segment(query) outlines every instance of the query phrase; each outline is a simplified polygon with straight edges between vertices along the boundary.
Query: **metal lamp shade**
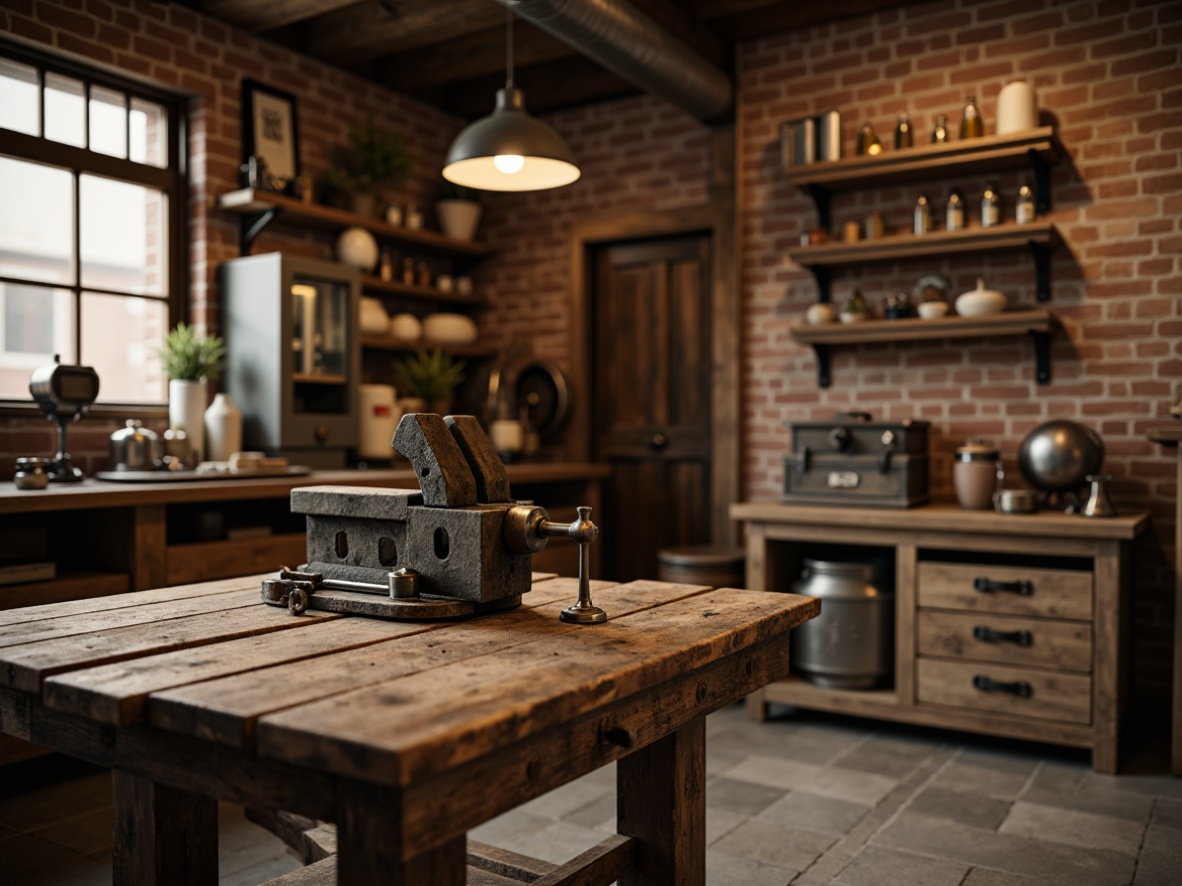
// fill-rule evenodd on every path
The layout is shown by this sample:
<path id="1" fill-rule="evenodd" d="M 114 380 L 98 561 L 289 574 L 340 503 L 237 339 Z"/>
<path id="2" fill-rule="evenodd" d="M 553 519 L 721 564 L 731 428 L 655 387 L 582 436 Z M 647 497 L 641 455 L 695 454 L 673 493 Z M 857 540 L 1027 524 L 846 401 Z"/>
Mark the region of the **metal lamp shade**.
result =
<path id="1" fill-rule="evenodd" d="M 547 189 L 569 184 L 577 180 L 581 174 L 568 147 L 552 128 L 526 113 L 522 93 L 517 89 L 502 89 L 497 92 L 496 108 L 492 114 L 471 124 L 458 134 L 448 153 L 442 177 L 458 185 L 491 191 L 523 191 Z M 496 166 L 496 157 L 521 157 L 523 162 L 516 172 L 506 172 Z"/>

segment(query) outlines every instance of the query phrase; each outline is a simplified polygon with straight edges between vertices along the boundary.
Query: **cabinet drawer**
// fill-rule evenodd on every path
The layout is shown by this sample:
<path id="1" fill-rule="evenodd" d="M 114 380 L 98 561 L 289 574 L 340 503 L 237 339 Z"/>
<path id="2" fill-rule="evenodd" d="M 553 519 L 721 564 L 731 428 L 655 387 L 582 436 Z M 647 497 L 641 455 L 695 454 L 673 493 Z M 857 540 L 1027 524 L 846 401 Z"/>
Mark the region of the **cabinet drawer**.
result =
<path id="1" fill-rule="evenodd" d="M 917 614 L 917 652 L 921 655 L 1018 665 L 1028 664 L 1073 671 L 1090 672 L 1092 663 L 1092 628 L 1091 623 L 999 615 L 991 613 L 956 613 L 923 610 Z"/>
<path id="2" fill-rule="evenodd" d="M 1093 577 L 1091 572 L 985 565 L 919 562 L 917 600 L 920 607 L 966 610 L 1087 620 L 1092 619 Z"/>
<path id="3" fill-rule="evenodd" d="M 917 700 L 922 703 L 986 710 L 1032 718 L 1086 724 L 1091 722 L 1091 676 L 985 663 L 948 661 L 922 658 L 917 660 Z M 982 679 L 1008 685 L 1025 684 L 1026 696 L 998 688 L 978 688 L 975 682 Z"/>

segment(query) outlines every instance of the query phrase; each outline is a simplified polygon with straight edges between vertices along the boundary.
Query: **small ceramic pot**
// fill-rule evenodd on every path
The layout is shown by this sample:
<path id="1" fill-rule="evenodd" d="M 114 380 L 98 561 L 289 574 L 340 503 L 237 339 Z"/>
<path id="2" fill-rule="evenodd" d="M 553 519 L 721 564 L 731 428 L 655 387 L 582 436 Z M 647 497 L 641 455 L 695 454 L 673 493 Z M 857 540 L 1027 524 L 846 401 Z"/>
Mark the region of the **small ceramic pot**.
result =
<path id="1" fill-rule="evenodd" d="M 836 312 L 832 304 L 826 303 L 818 303 L 809 307 L 806 313 L 806 322 L 811 325 L 820 325 L 833 322 L 836 318 Z"/>
<path id="2" fill-rule="evenodd" d="M 953 469 L 953 486 L 958 503 L 963 509 L 981 510 L 991 508 L 994 503 L 993 496 L 997 486 L 997 475 L 1000 468 L 999 453 L 997 449 L 981 442 L 967 444 L 957 449 Z"/>
<path id="3" fill-rule="evenodd" d="M 1004 293 L 999 291 L 986 289 L 983 278 L 978 278 L 976 289 L 964 293 L 957 297 L 955 305 L 957 314 L 963 317 L 987 316 L 1003 312 L 1007 304 L 1007 299 Z"/>
<path id="4" fill-rule="evenodd" d="M 920 303 L 917 308 L 919 315 L 922 319 L 937 319 L 946 316 L 948 311 L 948 307 L 947 302 L 933 301 Z"/>

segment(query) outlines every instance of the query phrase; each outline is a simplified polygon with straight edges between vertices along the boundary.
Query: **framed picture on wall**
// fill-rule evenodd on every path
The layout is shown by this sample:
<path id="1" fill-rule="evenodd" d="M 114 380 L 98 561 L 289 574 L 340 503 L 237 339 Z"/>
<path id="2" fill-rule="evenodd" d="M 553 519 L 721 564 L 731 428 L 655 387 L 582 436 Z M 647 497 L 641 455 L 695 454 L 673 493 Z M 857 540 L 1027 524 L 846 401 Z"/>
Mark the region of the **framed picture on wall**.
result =
<path id="1" fill-rule="evenodd" d="M 300 175 L 298 131 L 297 102 L 295 96 L 250 79 L 244 79 L 242 84 L 243 162 L 254 156 L 264 161 L 267 175 L 292 181 Z"/>

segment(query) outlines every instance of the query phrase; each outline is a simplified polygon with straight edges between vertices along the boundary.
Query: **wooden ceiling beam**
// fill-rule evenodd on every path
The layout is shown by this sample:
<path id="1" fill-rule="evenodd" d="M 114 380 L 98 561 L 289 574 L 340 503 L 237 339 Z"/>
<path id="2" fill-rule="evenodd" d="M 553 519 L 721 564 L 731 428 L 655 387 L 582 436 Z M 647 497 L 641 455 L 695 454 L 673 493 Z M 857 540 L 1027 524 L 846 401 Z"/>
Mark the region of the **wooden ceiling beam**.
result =
<path id="1" fill-rule="evenodd" d="M 430 87 L 491 75 L 504 79 L 506 70 L 506 28 L 502 25 L 439 44 L 425 46 L 387 57 L 382 60 L 382 82 L 392 90 L 412 92 Z M 514 26 L 514 44 L 513 51 L 515 66 L 519 68 L 569 57 L 578 54 L 570 46 L 527 22 L 517 21 Z"/>
<path id="2" fill-rule="evenodd" d="M 438 44 L 502 25 L 505 20 L 505 9 L 489 0 L 365 0 L 319 17 L 304 25 L 310 55 L 333 62 L 355 63 L 410 50 L 421 46 Z"/>
<path id="3" fill-rule="evenodd" d="M 252 32 L 267 31 L 337 10 L 354 4 L 357 0 L 200 0 L 199 9 L 203 14 L 226 21 Z"/>
<path id="4" fill-rule="evenodd" d="M 802 28 L 907 5 L 917 0 L 827 0 L 822 4 L 802 3 L 794 0 L 691 0 L 690 9 L 709 29 L 733 43 L 786 32 Z"/>

